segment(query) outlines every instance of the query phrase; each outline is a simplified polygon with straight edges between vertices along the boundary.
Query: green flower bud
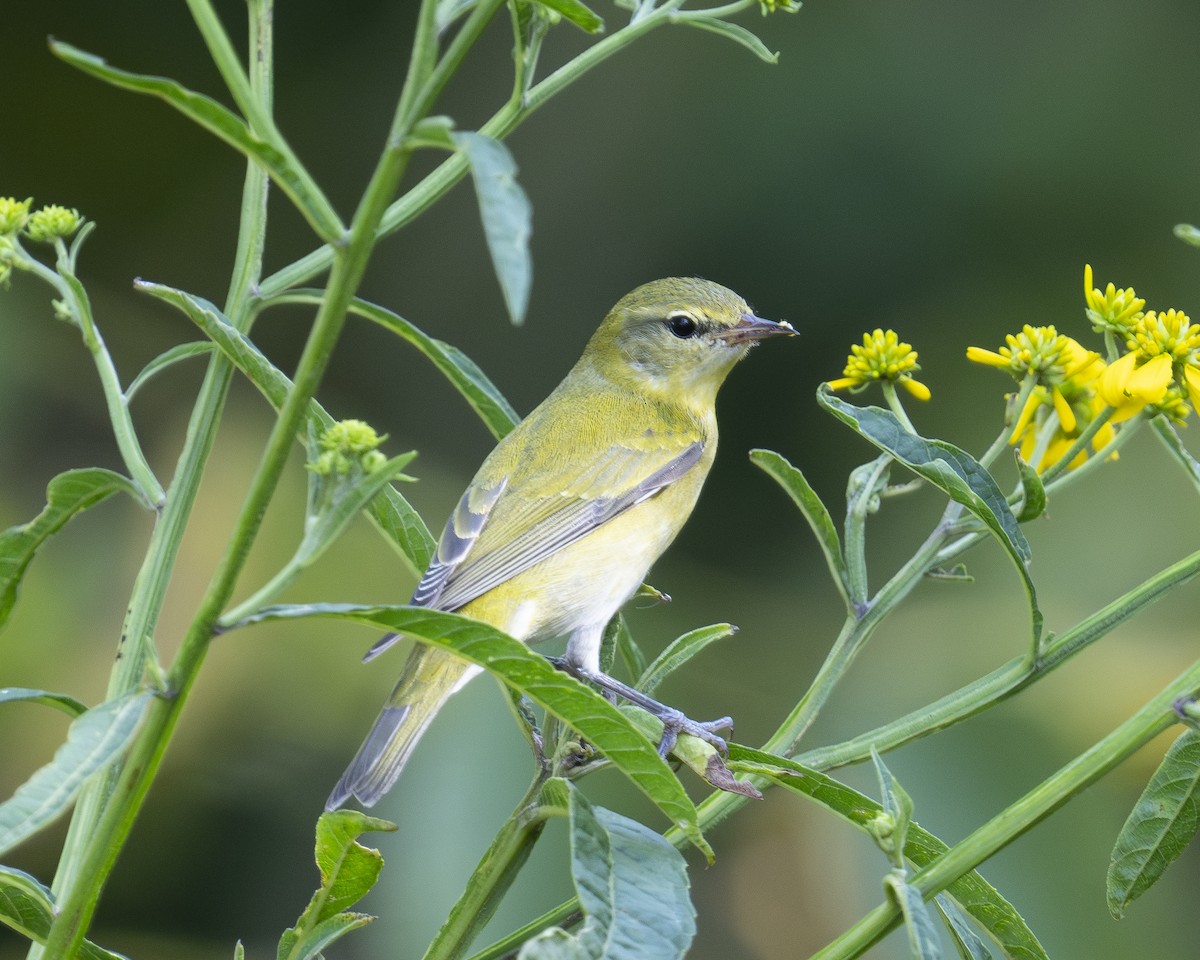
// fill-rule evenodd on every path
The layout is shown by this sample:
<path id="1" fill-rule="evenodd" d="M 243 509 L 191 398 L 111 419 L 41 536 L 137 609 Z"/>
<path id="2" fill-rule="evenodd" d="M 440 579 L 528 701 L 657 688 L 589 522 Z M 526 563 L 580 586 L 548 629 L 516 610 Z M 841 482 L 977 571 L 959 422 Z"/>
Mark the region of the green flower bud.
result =
<path id="1" fill-rule="evenodd" d="M 386 439 L 386 435 L 381 436 L 365 421 L 351 419 L 337 422 L 329 427 L 321 436 L 318 442 L 322 451 L 309 469 L 322 476 L 347 474 L 357 467 L 365 473 L 372 473 L 386 463 L 386 457 L 376 448 Z"/>
<path id="2" fill-rule="evenodd" d="M 18 201 L 11 197 L 0 197 L 0 236 L 16 235 L 27 223 L 32 197 L 22 201 Z"/>
<path id="3" fill-rule="evenodd" d="M 83 219 L 77 210 L 55 205 L 48 205 L 29 215 L 25 230 L 27 236 L 36 242 L 52 243 L 56 240 L 68 238 L 77 231 L 83 223 Z"/>

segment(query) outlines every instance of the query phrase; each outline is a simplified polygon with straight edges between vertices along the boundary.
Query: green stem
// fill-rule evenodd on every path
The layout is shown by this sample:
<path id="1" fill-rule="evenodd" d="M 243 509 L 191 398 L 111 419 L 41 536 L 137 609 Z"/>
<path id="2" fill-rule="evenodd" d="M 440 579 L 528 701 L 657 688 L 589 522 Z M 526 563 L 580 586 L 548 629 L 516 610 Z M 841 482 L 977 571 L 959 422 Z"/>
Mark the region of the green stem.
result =
<path id="1" fill-rule="evenodd" d="M 481 929 L 485 926 L 526 861 L 547 823 L 546 813 L 538 804 L 538 796 L 544 779 L 539 775 L 491 843 L 467 883 L 463 893 L 424 955 L 424 960 L 457 960 L 463 956 Z"/>
<path id="2" fill-rule="evenodd" d="M 1151 422 L 1156 434 L 1164 445 L 1180 464 L 1195 487 L 1200 491 L 1200 464 L 1184 446 L 1174 426 L 1163 416 L 1158 416 L 1153 418 Z"/>
<path id="3" fill-rule="evenodd" d="M 881 384 L 885 399 L 891 411 L 910 434 L 917 434 L 899 398 L 893 382 L 885 380 Z"/>
<path id="4" fill-rule="evenodd" d="M 1099 779 L 1160 733 L 1179 721 L 1173 705 L 1182 697 L 1195 695 L 1200 685 L 1200 663 L 1196 663 L 1114 731 L 975 831 L 936 860 L 913 875 L 910 883 L 929 899 L 975 868 Z M 849 960 L 860 955 L 884 936 L 900 922 L 899 908 L 890 901 L 873 910 L 836 940 L 814 955 L 810 960 Z"/>
<path id="5" fill-rule="evenodd" d="M 185 530 L 215 438 L 235 366 L 219 352 L 214 352 L 193 408 L 175 474 L 134 586 L 107 695 L 109 699 L 140 687 L 149 668 L 157 673 L 157 660 L 152 640 Z M 60 907 L 60 917 L 52 927 L 46 950 L 51 957 L 69 956 L 68 943 L 81 941 L 107 875 L 127 836 L 157 767 L 157 759 L 146 771 L 139 786 L 118 781 L 135 764 L 132 755 L 125 764 L 87 785 L 76 806 L 53 885 Z M 249 326 L 253 293 L 260 274 L 266 229 L 268 178 L 256 165 L 248 162 L 243 194 L 240 233 L 225 313 L 240 331 Z M 271 0 L 251 0 L 249 7 L 253 53 L 252 75 L 258 96 L 271 103 Z M 170 711 L 182 703 L 179 699 L 153 703 L 138 742 L 144 746 L 152 735 L 159 736 L 157 756 L 161 757 L 174 721 Z M 41 948 L 34 948 L 29 957 L 41 956 Z"/>
<path id="6" fill-rule="evenodd" d="M 1102 427 L 1107 424 L 1116 411 L 1114 407 L 1106 406 L 1104 410 L 1088 424 L 1076 439 L 1068 451 L 1046 470 L 1042 477 L 1044 483 L 1048 484 L 1069 469 L 1072 461 L 1084 450 L 1089 446 L 1092 440 Z M 1118 436 L 1126 430 L 1120 430 Z M 1097 459 L 1103 459 L 1097 453 Z"/>

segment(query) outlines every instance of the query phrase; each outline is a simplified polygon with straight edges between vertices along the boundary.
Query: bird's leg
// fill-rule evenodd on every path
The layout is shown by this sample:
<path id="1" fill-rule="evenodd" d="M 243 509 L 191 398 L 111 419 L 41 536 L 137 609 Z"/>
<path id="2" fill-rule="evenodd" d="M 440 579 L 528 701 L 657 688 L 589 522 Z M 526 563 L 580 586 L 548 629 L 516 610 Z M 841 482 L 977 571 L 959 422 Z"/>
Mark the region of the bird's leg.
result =
<path id="1" fill-rule="evenodd" d="M 675 745 L 680 733 L 696 737 L 711 745 L 724 756 L 728 756 L 728 748 L 725 740 L 719 735 L 718 731 L 734 729 L 732 718 L 726 717 L 713 721 L 703 722 L 693 720 L 677 709 L 664 704 L 626 684 L 604 673 L 589 670 L 564 658 L 546 657 L 552 665 L 580 680 L 595 684 L 608 694 L 620 697 L 652 714 L 663 723 L 663 733 L 659 745 L 659 754 L 665 758 Z"/>

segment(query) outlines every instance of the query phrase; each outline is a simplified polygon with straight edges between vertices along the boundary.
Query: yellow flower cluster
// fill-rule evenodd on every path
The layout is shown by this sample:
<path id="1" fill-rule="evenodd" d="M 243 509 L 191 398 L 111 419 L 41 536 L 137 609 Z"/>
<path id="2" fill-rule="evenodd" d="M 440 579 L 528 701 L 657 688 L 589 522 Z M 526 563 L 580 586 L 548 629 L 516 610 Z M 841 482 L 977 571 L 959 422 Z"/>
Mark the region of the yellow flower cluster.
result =
<path id="1" fill-rule="evenodd" d="M 927 386 L 913 378 L 913 373 L 920 370 L 917 360 L 918 355 L 908 343 L 901 342 L 895 331 L 877 328 L 871 334 L 864 334 L 862 344 L 852 345 L 842 377 L 829 382 L 830 389 L 861 389 L 870 383 L 879 381 L 901 385 L 915 398 L 925 402 L 932 394 Z"/>

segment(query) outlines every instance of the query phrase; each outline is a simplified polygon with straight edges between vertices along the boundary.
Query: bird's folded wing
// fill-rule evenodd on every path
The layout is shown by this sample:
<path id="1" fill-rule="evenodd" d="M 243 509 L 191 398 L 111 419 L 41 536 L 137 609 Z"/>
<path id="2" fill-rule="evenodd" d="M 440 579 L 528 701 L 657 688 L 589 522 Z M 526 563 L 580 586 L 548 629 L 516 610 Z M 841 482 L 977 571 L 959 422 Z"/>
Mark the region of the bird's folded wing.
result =
<path id="1" fill-rule="evenodd" d="M 414 593 L 413 604 L 453 611 L 564 548 L 636 504 L 655 495 L 692 469 L 702 456 L 703 444 L 697 440 L 684 447 L 639 449 L 615 445 L 580 469 L 564 466 L 547 486 L 551 492 L 534 498 L 514 492 L 527 484 L 510 484 L 508 475 L 488 486 L 472 486 L 462 498 L 440 539 L 436 557 Z"/>

